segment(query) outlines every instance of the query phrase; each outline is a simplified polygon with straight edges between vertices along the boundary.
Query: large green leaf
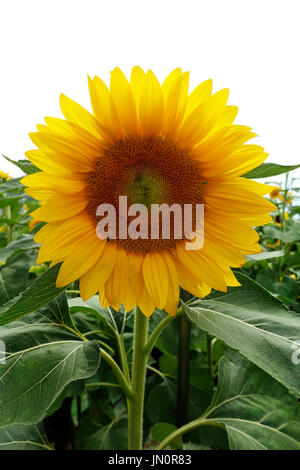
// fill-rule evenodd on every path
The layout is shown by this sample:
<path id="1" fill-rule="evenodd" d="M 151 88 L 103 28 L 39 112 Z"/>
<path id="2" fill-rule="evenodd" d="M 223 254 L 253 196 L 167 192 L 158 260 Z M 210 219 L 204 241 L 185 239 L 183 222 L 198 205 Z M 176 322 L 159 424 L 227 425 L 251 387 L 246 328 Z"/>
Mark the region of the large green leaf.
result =
<path id="1" fill-rule="evenodd" d="M 109 329 L 114 329 L 120 332 L 125 318 L 125 320 L 127 323 L 129 319 L 133 319 L 133 314 L 134 310 L 126 313 L 122 305 L 119 311 L 114 310 L 112 307 L 106 309 L 102 307 L 99 300 L 99 296 L 95 295 L 86 301 L 83 301 L 80 297 L 74 298 L 68 300 L 70 311 L 73 314 L 77 312 L 81 312 L 99 319 L 103 322 L 111 328 Z"/>
<path id="2" fill-rule="evenodd" d="M 0 450 L 52 450 L 49 444 L 42 425 L 41 423 L 36 425 L 30 425 L 10 426 L 0 427 Z"/>
<path id="3" fill-rule="evenodd" d="M 199 300 L 184 306 L 188 318 L 200 328 L 217 337 L 233 348 L 238 350 L 244 355 L 294 392 L 300 394 L 300 367 L 292 361 L 293 348 L 300 337 L 300 314 L 288 311 L 278 300 L 262 287 L 250 278 L 240 273 L 236 273 L 238 279 L 242 285 L 239 287 L 229 288 L 227 294 L 216 292 L 206 300 Z"/>
<path id="4" fill-rule="evenodd" d="M 287 392 L 286 388 L 252 363 L 234 351 L 228 351 L 229 357 L 223 357 L 219 363 L 218 386 L 210 406 L 202 416 L 179 429 L 163 440 L 158 448 L 162 449 L 187 431 L 193 443 L 193 434 L 196 429 L 208 430 L 214 428 L 215 432 L 221 427 L 226 429 L 230 448 L 236 450 L 300 450 L 300 405 L 296 399 Z"/>
<path id="5" fill-rule="evenodd" d="M 2 426 L 28 424 L 34 424 L 43 419 L 51 406 L 68 384 L 76 380 L 87 378 L 95 374 L 99 366 L 100 358 L 100 348 L 96 341 L 75 341 L 64 341 L 42 344 L 9 355 L 5 363 L 0 365 L 0 422 Z"/>
<path id="6" fill-rule="evenodd" d="M 65 291 L 56 298 L 44 307 L 39 310 L 19 319 L 0 327 L 0 339 L 5 343 L 7 352 L 12 353 L 38 345 L 68 340 L 78 340 L 78 330 L 74 325 L 69 314 Z"/>
<path id="7" fill-rule="evenodd" d="M 286 226 L 286 230 L 283 231 L 278 227 L 270 225 L 264 227 L 264 236 L 268 238 L 275 239 L 279 239 L 285 242 L 285 243 L 289 243 L 300 240 L 300 222 L 292 220 L 287 222 Z"/>
<path id="8" fill-rule="evenodd" d="M 3 266 L 0 267 L 0 305 L 4 304 L 12 298 L 28 287 L 29 268 L 33 261 L 33 258 L 29 252 L 22 253 L 18 252 L 10 257 Z"/>
<path id="9" fill-rule="evenodd" d="M 275 450 L 300 450 L 300 405 L 297 401 L 287 394 L 285 389 L 273 379 L 247 360 L 243 359 L 232 361 L 224 357 L 220 360 L 218 387 L 211 406 L 202 419 L 208 424 L 214 422 L 225 424 L 231 449 L 248 450 L 260 450 L 264 449 Z"/>
<path id="10" fill-rule="evenodd" d="M 111 422 L 106 425 L 101 425 L 88 414 L 81 422 L 77 431 L 76 440 L 76 450 L 127 450 L 128 434 L 128 430 L 127 417 L 121 414 L 114 418 Z"/>
<path id="11" fill-rule="evenodd" d="M 23 234 L 19 239 L 12 242 L 5 247 L 1 249 L 0 256 L 0 264 L 4 261 L 10 256 L 15 253 L 20 251 L 31 250 L 40 246 L 34 242 L 33 237 L 31 234 Z"/>
<path id="12" fill-rule="evenodd" d="M 60 265 L 55 265 L 36 279 L 36 281 L 26 290 L 0 308 L 0 326 L 20 318 L 42 307 L 60 294 L 65 288 L 56 288 L 56 279 Z"/>
<path id="13" fill-rule="evenodd" d="M 291 171 L 300 167 L 300 163 L 299 165 L 290 165 L 286 166 L 273 163 L 264 163 L 247 173 L 242 176 L 244 177 L 254 179 L 256 179 L 270 177 L 274 176 Z"/>

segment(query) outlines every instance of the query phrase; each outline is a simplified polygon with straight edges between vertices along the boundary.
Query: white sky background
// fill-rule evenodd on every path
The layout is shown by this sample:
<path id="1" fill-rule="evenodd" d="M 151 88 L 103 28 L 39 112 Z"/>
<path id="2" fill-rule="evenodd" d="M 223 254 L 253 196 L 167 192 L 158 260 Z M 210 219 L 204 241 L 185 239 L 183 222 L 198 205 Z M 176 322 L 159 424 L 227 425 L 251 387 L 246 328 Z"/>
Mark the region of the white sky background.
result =
<path id="1" fill-rule="evenodd" d="M 61 116 L 59 109 L 59 93 L 64 93 L 90 109 L 86 74 L 102 76 L 108 84 L 110 71 L 117 65 L 129 76 L 132 65 L 140 65 L 143 69 L 151 68 L 161 81 L 174 68 L 178 66 L 191 71 L 191 89 L 207 78 L 213 78 L 215 91 L 226 86 L 230 89 L 230 104 L 238 105 L 240 110 L 236 123 L 251 125 L 260 138 L 251 141 L 262 145 L 270 155 L 267 161 L 285 164 L 300 164 L 299 133 L 300 86 L 299 50 L 300 42 L 299 22 L 300 0 L 121 0 L 0 0 L 0 152 L 16 160 L 24 158 L 24 152 L 33 147 L 28 135 L 45 116 Z M 14 176 L 22 175 L 20 171 L 1 157 L 0 170 L 7 171 Z M 297 170 L 291 176 L 300 176 Z"/>

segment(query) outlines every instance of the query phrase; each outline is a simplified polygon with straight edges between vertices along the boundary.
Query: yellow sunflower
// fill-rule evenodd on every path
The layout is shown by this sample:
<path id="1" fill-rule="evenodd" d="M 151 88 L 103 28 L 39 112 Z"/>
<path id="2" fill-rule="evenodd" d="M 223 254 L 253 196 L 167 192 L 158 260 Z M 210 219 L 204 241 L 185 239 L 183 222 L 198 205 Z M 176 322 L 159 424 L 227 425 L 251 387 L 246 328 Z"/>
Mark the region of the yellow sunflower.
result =
<path id="1" fill-rule="evenodd" d="M 6 173 L 0 170 L 0 179 L 8 180 L 12 179 L 11 178 L 8 173 Z"/>
<path id="2" fill-rule="evenodd" d="M 282 190 L 278 187 L 274 187 L 270 193 L 269 194 L 270 198 L 275 199 L 279 196 Z"/>
<path id="3" fill-rule="evenodd" d="M 42 171 L 23 178 L 27 193 L 42 202 L 42 206 L 31 215 L 47 223 L 34 238 L 41 246 L 37 263 L 51 260 L 53 264 L 62 263 L 57 280 L 57 286 L 64 286 L 80 278 L 80 294 L 86 300 L 98 292 L 102 306 L 112 306 L 117 309 L 122 303 L 127 311 L 138 305 L 145 315 L 150 316 L 156 307 L 174 315 L 179 302 L 179 285 L 199 298 L 206 296 L 212 288 L 225 292 L 228 286 L 239 285 L 230 268 L 239 267 L 246 261 L 244 254 L 253 254 L 261 251 L 254 226 L 271 222 L 271 217 L 267 214 L 276 207 L 261 196 L 269 192 L 269 186 L 240 177 L 260 164 L 268 157 L 261 146 L 245 144 L 255 135 L 249 127 L 233 124 L 238 108 L 227 104 L 229 92 L 226 88 L 212 95 L 212 80 L 206 80 L 189 93 L 189 74 L 175 68 L 161 84 L 150 69 L 146 74 L 140 67 L 133 67 L 129 83 L 120 69 L 116 68 L 111 74 L 110 91 L 98 76 L 88 80 L 93 114 L 62 94 L 60 104 L 65 119 L 45 117 L 46 125 L 38 125 L 38 131 L 29 135 L 38 149 L 26 152 L 27 158 Z M 99 219 L 96 214 L 97 207 L 104 202 L 117 206 L 118 197 L 126 195 L 130 204 L 144 202 L 148 207 L 152 204 L 204 204 L 204 247 L 200 250 L 186 250 L 184 239 L 125 239 L 118 235 L 116 239 L 102 240 L 95 233 Z"/>

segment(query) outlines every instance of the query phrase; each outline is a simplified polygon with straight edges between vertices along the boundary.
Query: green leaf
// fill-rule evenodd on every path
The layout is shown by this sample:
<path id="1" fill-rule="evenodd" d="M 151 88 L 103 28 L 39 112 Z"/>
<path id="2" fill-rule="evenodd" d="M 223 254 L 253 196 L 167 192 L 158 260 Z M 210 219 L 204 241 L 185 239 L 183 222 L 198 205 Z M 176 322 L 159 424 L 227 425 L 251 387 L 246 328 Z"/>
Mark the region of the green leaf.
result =
<path id="1" fill-rule="evenodd" d="M 0 339 L 5 343 L 7 353 L 19 352 L 21 350 L 43 344 L 57 342 L 72 340 L 78 340 L 78 332 L 71 319 L 68 311 L 65 306 L 66 302 L 66 297 L 64 292 L 54 300 L 50 302 L 47 306 L 42 308 L 38 311 L 32 313 L 21 319 L 9 323 L 0 327 Z"/>
<path id="2" fill-rule="evenodd" d="M 113 326 L 112 320 L 108 310 L 103 308 L 100 303 L 98 296 L 94 296 L 88 300 L 84 302 L 80 297 L 69 299 L 68 298 L 68 302 L 71 314 L 78 312 L 82 312 L 86 314 L 96 318 L 101 319 L 107 324 Z"/>
<path id="3" fill-rule="evenodd" d="M 292 165 L 286 166 L 273 163 L 262 163 L 261 165 L 247 173 L 242 176 L 246 178 L 256 179 L 275 176 L 284 173 L 291 171 L 300 167 L 300 163 L 299 165 Z"/>
<path id="4" fill-rule="evenodd" d="M 81 422 L 78 429 L 76 437 L 76 450 L 127 450 L 128 432 L 127 425 L 127 417 L 122 414 L 113 419 L 110 423 L 104 426 L 99 426 L 99 424 L 93 420 L 90 415 L 86 416 Z"/>
<path id="5" fill-rule="evenodd" d="M 0 308 L 0 326 L 20 318 L 42 307 L 60 294 L 65 288 L 56 288 L 56 279 L 60 265 L 55 265 L 40 276 L 36 280 L 30 287 Z"/>
<path id="6" fill-rule="evenodd" d="M 184 306 L 188 318 L 200 328 L 212 335 L 217 337 L 233 348 L 238 350 L 256 364 L 287 387 L 300 395 L 300 367 L 292 362 L 293 349 L 296 340 L 300 340 L 300 316 L 296 313 L 290 312 L 271 294 L 250 278 L 240 273 L 235 274 L 242 286 L 228 289 L 228 293 L 222 293 L 216 292 L 206 300 L 200 300 Z"/>
<path id="7" fill-rule="evenodd" d="M 289 243 L 300 240 L 300 224 L 295 222 L 294 221 L 293 226 L 287 226 L 287 228 L 285 231 L 281 231 L 280 228 L 271 225 L 264 227 L 264 236 L 268 238 L 275 239 L 279 239 L 285 242 L 285 243 Z"/>
<path id="8" fill-rule="evenodd" d="M 23 253 L 17 253 L 13 255 L 6 261 L 5 265 L 0 267 L 0 305 L 2 305 L 15 296 L 20 292 L 26 289 L 28 285 L 29 268 L 33 260 L 31 255 L 27 252 Z"/>
<path id="9" fill-rule="evenodd" d="M 233 362 L 223 356 L 219 364 L 219 376 L 218 387 L 211 405 L 202 420 L 207 424 L 214 422 L 223 424 L 226 428 L 231 449 L 238 450 L 300 450 L 300 405 L 293 397 L 289 396 L 284 388 L 277 382 L 246 359 L 241 358 L 235 353 Z"/>
<path id="10" fill-rule="evenodd" d="M 6 325 L 0 327 L 0 339 L 5 343 L 7 354 L 15 353 L 39 345 L 50 343 L 66 341 L 78 340 L 75 334 L 64 327 L 51 321 L 41 313 L 37 312 L 29 315 L 21 320 L 17 320 Z"/>
<path id="11" fill-rule="evenodd" d="M 51 406 L 68 384 L 76 380 L 83 379 L 95 374 L 99 366 L 100 358 L 100 348 L 96 341 L 83 341 L 64 341 L 44 344 L 23 350 L 8 356 L 6 363 L 0 365 L 0 421 L 2 426 L 9 425 L 34 424 L 43 419 Z"/>
<path id="12" fill-rule="evenodd" d="M 177 398 L 177 386 L 175 382 L 165 377 L 163 382 L 153 387 L 150 391 L 146 405 L 146 410 L 148 417 L 152 423 L 161 422 L 167 422 L 172 423 L 176 422 Z M 211 400 L 211 395 L 190 385 L 189 394 L 189 410 L 191 419 L 197 417 L 204 412 Z M 168 406 L 165 406 L 167 402 Z"/>
<path id="13" fill-rule="evenodd" d="M 151 422 L 154 423 L 161 421 L 166 422 L 174 422 L 176 418 L 177 389 L 177 387 L 170 379 L 165 379 L 163 382 L 157 385 L 152 389 L 150 393 L 146 404 L 146 408 L 147 414 Z M 168 406 L 165 406 L 167 402 Z"/>
<path id="14" fill-rule="evenodd" d="M 119 311 L 114 310 L 111 306 L 108 310 L 104 308 L 100 305 L 99 297 L 96 295 L 84 302 L 80 297 L 74 298 L 68 300 L 70 311 L 73 315 L 76 312 L 82 312 L 99 319 L 107 325 L 112 329 L 120 332 L 123 324 L 125 312 L 124 308 L 121 306 Z M 133 317 L 133 309 L 131 312 L 127 312 L 126 317 L 126 321 Z"/>
<path id="15" fill-rule="evenodd" d="M 0 258 L 0 264 L 4 261 L 10 256 L 15 253 L 19 251 L 31 250 L 40 246 L 34 242 L 33 237 L 32 235 L 26 234 L 22 235 L 19 239 L 12 242 L 5 247 L 1 249 Z"/>
<path id="16" fill-rule="evenodd" d="M 2 155 L 6 160 L 15 165 L 20 169 L 26 174 L 30 174 L 41 171 L 40 170 L 39 168 L 38 168 L 28 160 L 21 160 L 15 161 L 4 155 Z"/>
<path id="17" fill-rule="evenodd" d="M 49 444 L 46 436 L 44 431 L 42 423 L 35 425 L 31 425 L 9 426 L 0 427 L 0 450 L 52 450 Z"/>
<path id="18" fill-rule="evenodd" d="M 53 300 L 52 300 L 48 303 L 47 308 L 51 313 L 58 323 L 64 324 L 73 329 L 76 330 L 76 327 L 70 315 L 68 303 L 68 300 L 65 292 L 62 292 L 62 293 Z"/>

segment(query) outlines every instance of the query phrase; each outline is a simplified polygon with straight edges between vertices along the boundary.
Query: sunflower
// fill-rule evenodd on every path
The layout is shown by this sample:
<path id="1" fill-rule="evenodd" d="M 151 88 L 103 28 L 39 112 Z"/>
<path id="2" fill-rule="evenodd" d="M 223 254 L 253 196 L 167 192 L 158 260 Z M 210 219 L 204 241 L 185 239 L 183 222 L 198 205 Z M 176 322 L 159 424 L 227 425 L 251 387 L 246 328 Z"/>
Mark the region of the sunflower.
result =
<path id="1" fill-rule="evenodd" d="M 32 214 L 34 218 L 47 222 L 34 238 L 41 246 L 37 263 L 52 261 L 52 265 L 62 262 L 57 279 L 57 287 L 67 285 L 80 278 L 80 296 L 85 300 L 99 292 L 100 303 L 105 307 L 112 305 L 117 310 L 122 303 L 128 312 L 137 304 L 145 315 L 150 316 L 156 307 L 174 316 L 179 302 L 179 286 L 200 298 L 209 294 L 212 288 L 226 293 L 227 286 L 239 286 L 230 267 L 240 267 L 246 261 L 245 254 L 260 253 L 259 238 L 253 227 L 270 222 L 272 218 L 267 214 L 276 207 L 261 196 L 269 192 L 269 187 L 242 177 L 246 173 L 261 164 L 268 157 L 261 146 L 245 144 L 255 135 L 249 127 L 233 124 L 238 108 L 227 104 L 229 93 L 225 88 L 212 95 L 212 80 L 206 80 L 189 93 L 189 75 L 178 68 L 171 72 L 161 85 L 151 70 L 146 73 L 139 67 L 133 67 L 129 82 L 119 68 L 113 70 L 109 89 L 99 77 L 89 78 L 89 89 L 93 113 L 91 113 L 63 94 L 59 100 L 64 119 L 45 117 L 45 125 L 38 125 L 38 132 L 29 134 L 37 149 L 28 151 L 25 156 L 42 171 L 22 178 L 28 195 L 41 201 L 43 205 Z M 104 202 L 116 207 L 119 196 L 127 196 L 129 204 L 144 203 L 148 208 L 152 204 L 205 204 L 204 246 L 198 250 L 185 250 L 185 239 L 176 239 L 174 235 L 167 239 L 123 239 L 119 233 L 115 239 L 100 239 L 95 232 L 99 219 L 96 214 L 97 207 Z"/>
<path id="2" fill-rule="evenodd" d="M 274 187 L 270 193 L 269 192 L 269 197 L 273 199 L 274 199 L 278 198 L 281 192 L 282 192 L 281 188 L 277 187 Z"/>
<path id="3" fill-rule="evenodd" d="M 0 170 L 0 179 L 5 180 L 10 180 L 11 178 L 8 173 L 6 173 Z"/>

